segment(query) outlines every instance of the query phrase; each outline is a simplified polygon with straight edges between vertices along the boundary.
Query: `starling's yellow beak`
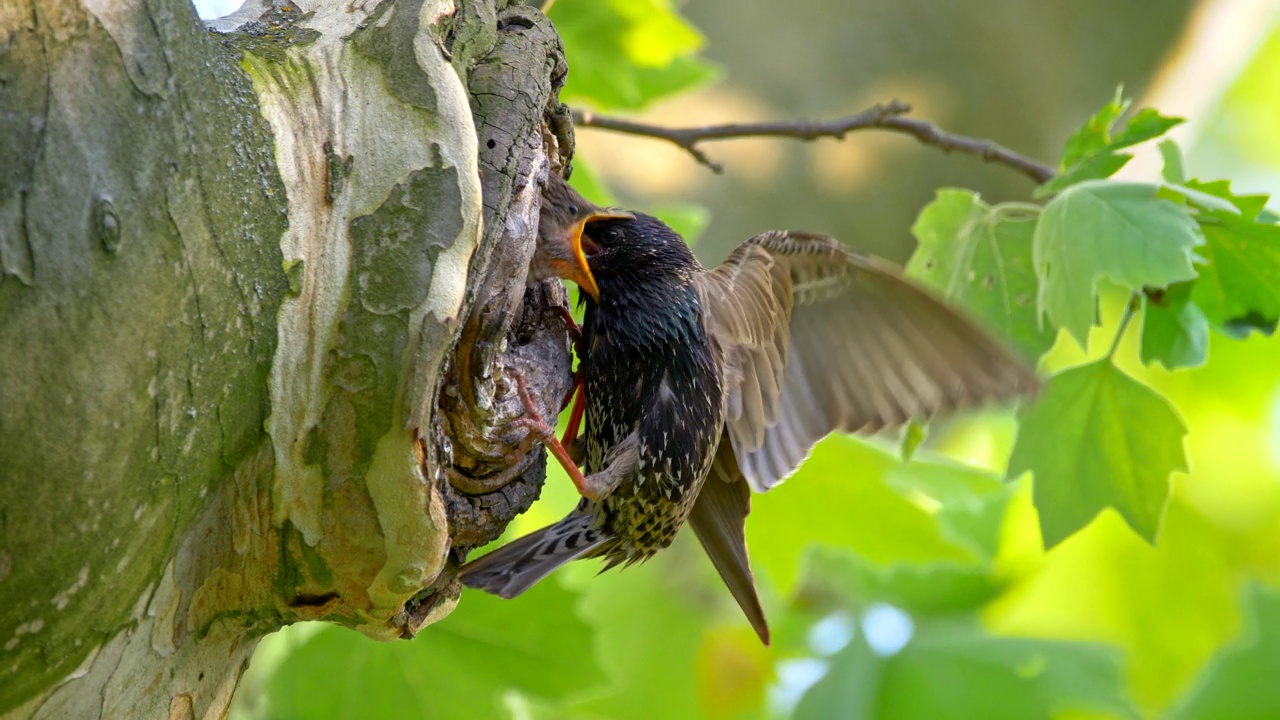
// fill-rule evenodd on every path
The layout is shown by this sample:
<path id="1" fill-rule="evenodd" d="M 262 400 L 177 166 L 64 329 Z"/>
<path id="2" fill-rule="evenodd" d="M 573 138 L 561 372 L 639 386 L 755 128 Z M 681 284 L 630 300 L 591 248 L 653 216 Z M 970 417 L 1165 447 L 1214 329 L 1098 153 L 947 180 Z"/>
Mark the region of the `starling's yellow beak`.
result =
<path id="1" fill-rule="evenodd" d="M 569 231 L 571 248 L 577 265 L 572 278 L 594 301 L 599 302 L 599 290 L 588 264 L 586 255 L 583 249 L 583 241 L 582 234 L 587 224 L 594 221 L 609 219 L 634 219 L 634 215 L 626 211 L 606 209 L 600 209 L 592 212 L 576 222 L 571 226 Z"/>

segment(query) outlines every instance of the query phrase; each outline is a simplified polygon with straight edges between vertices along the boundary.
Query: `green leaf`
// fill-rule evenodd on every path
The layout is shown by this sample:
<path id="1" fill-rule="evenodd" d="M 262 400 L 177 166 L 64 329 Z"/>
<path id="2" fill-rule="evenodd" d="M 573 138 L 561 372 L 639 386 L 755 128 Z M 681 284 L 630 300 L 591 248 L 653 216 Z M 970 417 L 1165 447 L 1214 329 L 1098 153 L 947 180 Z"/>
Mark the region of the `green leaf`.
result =
<path id="1" fill-rule="evenodd" d="M 1280 591 L 1252 584 L 1244 592 L 1245 626 L 1240 638 L 1217 654 L 1169 716 L 1175 720 L 1216 720 L 1220 718 L 1259 719 L 1280 717 L 1280 686 L 1277 682 L 1277 670 L 1280 666 Z"/>
<path id="2" fill-rule="evenodd" d="M 1198 201 L 1205 209 L 1198 218 L 1207 241 L 1201 253 L 1207 261 L 1192 291 L 1192 299 L 1200 307 L 1211 324 L 1234 336 L 1247 335 L 1253 329 L 1270 335 L 1280 317 L 1280 226 L 1260 218 L 1267 199 L 1266 195 L 1240 196 L 1231 193 L 1228 182 L 1198 183 L 1193 181 L 1186 184 L 1190 190 L 1229 204 L 1229 209 L 1210 207 L 1203 201 Z"/>
<path id="3" fill-rule="evenodd" d="M 1141 360 L 1146 364 L 1159 361 L 1166 369 L 1190 368 L 1199 367 L 1207 361 L 1209 341 L 1209 324 L 1203 312 L 1190 298 L 1193 283 L 1178 283 L 1171 286 L 1156 299 L 1143 295 L 1143 322 L 1141 340 Z"/>
<path id="4" fill-rule="evenodd" d="M 681 533 L 675 545 L 642 566 L 595 575 L 596 567 L 576 567 L 574 578 L 584 594 L 579 609 L 582 617 L 596 629 L 600 662 L 615 682 L 609 693 L 577 702 L 569 709 L 585 715 L 615 720 L 698 717 L 697 652 L 712 621 L 711 603 L 698 604 L 687 581 L 691 574 L 687 566 L 695 561 L 700 569 L 710 564 L 688 533 Z M 733 605 L 725 588 L 697 587 L 704 597 Z M 751 634 L 743 621 L 739 621 L 742 633 Z"/>
<path id="5" fill-rule="evenodd" d="M 669 0 L 557 0 L 549 14 L 562 40 L 570 72 L 560 98 L 567 102 L 583 102 L 600 109 L 639 109 L 656 100 L 690 89 L 716 77 L 714 68 L 693 56 L 703 43 L 702 35 L 678 14 Z"/>
<path id="6" fill-rule="evenodd" d="M 862 633 L 832 658 L 827 674 L 805 693 L 795 711 L 796 720 L 815 718 L 847 718 L 919 720 L 964 716 L 989 720 L 1048 720 L 1065 711 L 1093 711 L 1109 713 L 1112 717 L 1135 718 L 1139 716 L 1124 693 L 1119 652 L 1101 645 L 1036 639 L 989 636 L 973 618 L 918 624 L 909 643 L 894 655 L 877 654 Z"/>
<path id="7" fill-rule="evenodd" d="M 922 210 L 912 229 L 919 244 L 907 267 L 907 272 L 935 288 L 976 315 L 1014 345 L 1027 358 L 1035 360 L 1053 344 L 1055 332 L 1041 326 L 1036 309 L 1037 279 L 1032 266 L 1031 246 L 1036 219 L 1025 212 L 1005 206 L 989 207 L 973 192 L 955 189 L 941 189 L 932 203 Z"/>
<path id="8" fill-rule="evenodd" d="M 1185 165 L 1180 147 L 1172 140 L 1165 140 L 1158 145 L 1163 160 L 1162 177 L 1166 183 L 1180 184 L 1186 181 Z"/>
<path id="9" fill-rule="evenodd" d="M 354 631 L 336 626 L 323 627 L 290 653 L 267 682 L 271 717 L 322 718 L 491 717 L 498 714 L 502 696 L 508 689 L 546 700 L 560 700 L 602 682 L 604 678 L 594 659 L 592 630 L 573 613 L 576 596 L 553 581 L 540 583 L 516 600 L 505 600 L 479 592 L 466 592 L 455 612 L 411 641 L 377 643 Z"/>
<path id="10" fill-rule="evenodd" d="M 1170 188 L 1185 194 L 1192 203 L 1205 210 L 1221 210 L 1234 214 L 1242 215 L 1246 220 L 1256 220 L 1264 224 L 1274 224 L 1273 221 L 1260 217 L 1269 198 L 1266 194 L 1246 195 L 1237 195 L 1231 189 L 1231 182 L 1227 180 L 1207 182 L 1191 179 L 1180 185 L 1171 185 Z"/>
<path id="11" fill-rule="evenodd" d="M 1090 327 L 1096 323 L 1096 282 L 1104 275 L 1131 289 L 1167 287 L 1171 283 L 1196 278 L 1193 249 L 1204 243 L 1204 236 L 1186 208 L 1158 196 L 1161 187 L 1152 184 L 1090 180 L 1067 189 L 1047 205 L 1034 231 L 1033 262 L 1040 279 L 1038 307 L 1056 325 L 1064 328 L 1084 347 Z"/>
<path id="12" fill-rule="evenodd" d="M 1187 184 L 1166 184 L 1161 187 L 1158 196 L 1185 205 L 1189 205 L 1198 210 L 1210 211 L 1215 210 L 1236 214 L 1240 212 L 1239 208 L 1231 202 L 1214 194 L 1202 191 Z"/>
<path id="13" fill-rule="evenodd" d="M 1073 133 L 1065 145 L 1059 175 L 1036 189 L 1034 197 L 1041 198 L 1050 196 L 1080 182 L 1110 177 L 1131 159 L 1132 155 L 1116 151 L 1162 136 L 1173 127 L 1183 122 L 1181 118 L 1166 117 L 1151 109 L 1145 109 L 1137 113 L 1125 123 L 1117 123 L 1129 106 L 1129 101 L 1123 98 L 1122 89 L 1118 88 L 1113 99 Z"/>
<path id="14" fill-rule="evenodd" d="M 1107 149 L 1109 142 L 1110 130 L 1131 103 L 1123 97 L 1123 88 L 1117 88 L 1113 98 L 1092 116 L 1069 137 L 1065 145 L 1061 165 L 1063 170 Z"/>
<path id="15" fill-rule="evenodd" d="M 937 507 L 934 516 L 944 537 L 972 551 L 976 559 L 991 560 L 997 551 L 1003 518 L 1012 493 L 1012 486 L 1003 483 L 993 474 L 943 458 L 931 461 L 919 460 L 890 468 L 886 474 L 886 484 L 913 499 L 920 498 Z"/>
<path id="16" fill-rule="evenodd" d="M 794 476 L 764 496 L 754 498 L 747 532 L 753 567 L 765 571 L 784 595 L 793 590 L 804 548 L 813 543 L 847 547 L 879 564 L 941 560 L 971 561 L 975 553 L 947 537 L 935 514 L 896 491 L 887 481 L 887 472 L 901 464 L 896 457 L 859 439 L 844 435 L 831 435 L 820 443 Z"/>
<path id="17" fill-rule="evenodd" d="M 886 603 L 916 615 L 933 616 L 975 610 L 994 598 L 1003 587 L 1003 582 L 993 576 L 989 563 L 972 561 L 963 562 L 945 561 L 916 563 L 904 562 L 883 566 L 874 564 L 844 548 L 811 546 L 804 555 L 805 577 L 800 595 L 807 598 L 822 597 L 841 606 L 856 610 L 865 608 L 875 603 Z"/>
<path id="18" fill-rule="evenodd" d="M 1004 586 L 1004 579 L 997 577 L 992 568 L 1005 513 L 1014 489 L 991 474 L 947 461 L 906 463 L 890 468 L 886 482 L 918 504 L 933 508 L 943 534 L 972 553 L 962 557 L 932 557 L 878 562 L 849 548 L 812 545 L 803 550 L 804 578 L 799 596 L 835 600 L 843 607 L 858 609 L 880 601 L 919 615 L 937 615 L 975 610 L 994 598 Z"/>
<path id="19" fill-rule="evenodd" d="M 1061 171 L 1058 175 L 1035 190 L 1032 196 L 1038 199 L 1049 197 L 1069 187 L 1085 181 L 1109 178 L 1126 165 L 1131 158 L 1130 154 L 1105 151 L 1099 154 L 1091 156 Z"/>
<path id="20" fill-rule="evenodd" d="M 1142 110 L 1135 114 L 1117 135 L 1108 143 L 1111 150 L 1128 147 L 1162 136 L 1169 130 L 1185 121 L 1181 118 L 1161 116 L 1156 110 L 1148 108 Z"/>
<path id="21" fill-rule="evenodd" d="M 1010 479 L 1030 470 L 1034 475 L 1033 498 L 1040 515 L 1041 531 L 1045 546 L 1050 548 L 1090 522 L 1104 507 L 1113 507 L 1147 542 L 1154 542 L 1169 495 L 1169 477 L 1172 472 L 1188 470 L 1183 440 L 1188 430 L 1176 409 L 1162 396 L 1120 371 L 1106 357 L 1096 362 L 1064 371 L 1047 380 L 1037 401 L 1019 411 L 1019 430 L 1007 472 Z"/>
<path id="22" fill-rule="evenodd" d="M 910 461 L 919 447 L 927 437 L 927 424 L 913 417 L 903 428 L 899 447 L 901 459 L 905 462 Z"/>
<path id="23" fill-rule="evenodd" d="M 857 633 L 849 644 L 832 658 L 825 675 L 805 692 L 792 715 L 793 720 L 829 720 L 835 718 L 850 720 L 871 720 L 878 717 L 878 710 L 882 705 L 879 691 L 884 682 L 884 664 L 873 652 L 861 633 Z"/>

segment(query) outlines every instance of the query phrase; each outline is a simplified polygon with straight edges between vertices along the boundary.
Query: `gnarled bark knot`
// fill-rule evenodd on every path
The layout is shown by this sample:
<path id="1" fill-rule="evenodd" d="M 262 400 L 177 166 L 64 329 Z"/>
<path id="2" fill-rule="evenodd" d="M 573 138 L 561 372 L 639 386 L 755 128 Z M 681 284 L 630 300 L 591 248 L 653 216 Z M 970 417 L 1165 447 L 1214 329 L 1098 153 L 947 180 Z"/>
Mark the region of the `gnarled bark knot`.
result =
<path id="1" fill-rule="evenodd" d="M 560 319 L 544 309 L 565 300 L 560 286 L 524 289 L 536 237 L 539 180 L 567 164 L 573 140 L 557 95 L 566 71 L 558 37 L 540 12 L 500 0 L 415 0 L 345 4 L 259 0 L 204 32 L 187 0 L 143 3 L 20 3 L 0 17 L 0 41 L 10 65 L 0 122 L 10 152 L 0 176 L 0 278 L 0 388 L 0 470 L 21 481 L 0 482 L 0 507 L 14 508 L 0 559 L 0 619 L 5 642 L 0 711 L 22 717 L 222 716 L 258 637 L 300 619 L 336 622 L 382 640 L 404 637 L 447 612 L 457 595 L 451 571 L 470 548 L 493 538 L 538 495 L 545 467 L 540 453 L 508 473 L 505 452 L 519 439 L 503 429 L 520 410 L 505 369 L 522 368 L 546 412 L 553 416 L 569 385 L 569 347 Z"/>
<path id="2" fill-rule="evenodd" d="M 484 233 L 470 270 L 478 279 L 468 297 L 461 327 L 439 392 L 433 438 L 422 437 L 426 458 L 442 470 L 445 481 L 439 483 L 448 516 L 451 545 L 447 565 L 435 581 L 406 605 L 401 622 L 408 635 L 416 632 L 444 605 L 453 605 L 461 590 L 453 575 L 470 550 L 498 538 L 510 520 L 527 509 L 538 498 L 546 473 L 546 453 L 540 446 L 513 465 L 508 458 L 528 432 L 509 423 L 525 415 L 509 370 L 523 371 L 542 416 L 554 419 L 572 383 L 570 346 L 563 322 L 553 308 L 567 304 L 566 290 L 557 280 L 526 288 L 525 280 L 536 241 L 541 183 L 548 172 L 565 173 L 572 155 L 573 136 L 567 108 L 557 98 L 567 72 L 559 38 L 543 15 L 530 7 L 514 6 L 499 12 L 496 19 L 497 36 L 491 49 L 466 69 L 479 141 L 479 161 L 484 203 Z"/>

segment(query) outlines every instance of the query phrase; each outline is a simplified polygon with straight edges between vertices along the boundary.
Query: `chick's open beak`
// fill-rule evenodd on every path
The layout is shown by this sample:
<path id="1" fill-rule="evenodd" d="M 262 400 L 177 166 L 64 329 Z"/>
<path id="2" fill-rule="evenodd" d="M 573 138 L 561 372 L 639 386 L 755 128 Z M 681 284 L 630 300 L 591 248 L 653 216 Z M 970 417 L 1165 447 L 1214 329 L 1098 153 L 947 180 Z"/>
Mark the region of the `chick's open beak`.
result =
<path id="1" fill-rule="evenodd" d="M 569 230 L 569 239 L 576 267 L 572 268 L 569 278 L 578 284 L 594 301 L 599 302 L 599 290 L 588 264 L 586 255 L 584 251 L 582 234 L 587 224 L 594 221 L 609 219 L 634 219 L 634 215 L 625 211 L 602 209 L 593 212 L 573 224 Z"/>

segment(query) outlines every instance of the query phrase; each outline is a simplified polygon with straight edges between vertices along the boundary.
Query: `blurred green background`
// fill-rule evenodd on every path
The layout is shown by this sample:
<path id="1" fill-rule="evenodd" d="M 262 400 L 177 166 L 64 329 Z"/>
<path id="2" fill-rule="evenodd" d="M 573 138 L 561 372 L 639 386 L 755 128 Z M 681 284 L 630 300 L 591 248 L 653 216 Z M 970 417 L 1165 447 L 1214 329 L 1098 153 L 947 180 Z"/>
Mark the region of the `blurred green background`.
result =
<path id="1" fill-rule="evenodd" d="M 996 412 L 932 423 L 926 442 L 910 461 L 901 460 L 896 438 L 829 438 L 795 478 L 754 502 L 748 529 L 752 560 L 774 633 L 774 647 L 762 648 L 689 533 L 649 564 L 598 576 L 592 563 L 575 563 L 514 602 L 467 591 L 453 614 L 411 642 L 380 645 L 339 627 L 295 626 L 264 640 L 236 698 L 235 718 L 461 717 L 576 718 L 810 717 L 873 718 L 1280 718 L 1280 520 L 1280 340 L 1256 336 L 1242 343 L 1213 336 L 1208 365 L 1174 373 L 1143 367 L 1131 332 L 1117 354 L 1117 364 L 1170 399 L 1186 419 L 1191 472 L 1177 475 L 1156 546 L 1146 544 L 1110 509 L 1046 554 L 1027 480 L 1002 482 L 1016 428 L 1010 416 Z M 1072 3 L 791 0 L 673 5 L 663 0 L 558 0 L 550 12 L 565 40 L 572 75 L 564 98 L 572 104 L 668 125 L 837 116 L 897 97 L 949 131 L 987 138 L 1053 164 L 1068 134 L 1123 85 L 1140 103 L 1189 120 L 1178 132 L 1192 177 L 1235 179 L 1235 189 L 1272 193 L 1280 188 L 1280 38 L 1274 1 L 1081 0 Z M 811 143 L 759 138 L 703 146 L 727 170 L 716 176 L 680 150 L 656 141 L 581 129 L 575 183 L 596 197 L 660 214 L 689 235 L 708 264 L 763 228 L 802 228 L 834 234 L 860 249 L 905 263 L 915 245 L 909 228 L 939 187 L 977 189 L 987 201 L 1030 200 L 1033 183 L 1009 170 L 874 131 Z M 559 519 L 575 502 L 574 488 L 553 465 L 542 500 L 506 535 L 514 537 Z M 1062 337 L 1040 366 L 1049 371 L 1096 357 L 1113 333 L 1123 297 L 1104 295 L 1103 322 L 1089 355 Z M 1138 178 L 1158 175 L 1158 165 L 1141 156 L 1125 172 Z"/>

